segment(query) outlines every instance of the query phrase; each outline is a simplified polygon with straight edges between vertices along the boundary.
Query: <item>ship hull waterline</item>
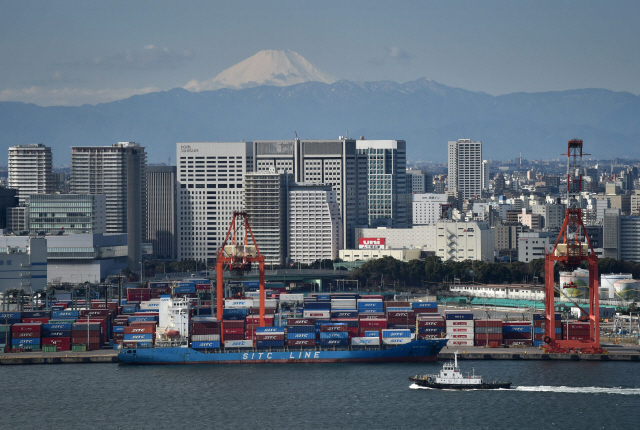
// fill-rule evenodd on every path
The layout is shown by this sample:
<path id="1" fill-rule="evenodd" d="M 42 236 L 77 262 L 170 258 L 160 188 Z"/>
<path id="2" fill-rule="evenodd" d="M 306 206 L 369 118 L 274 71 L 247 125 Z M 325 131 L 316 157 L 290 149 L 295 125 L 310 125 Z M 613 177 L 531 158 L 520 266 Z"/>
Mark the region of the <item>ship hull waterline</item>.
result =
<path id="1" fill-rule="evenodd" d="M 202 352 L 189 348 L 146 348 L 122 350 L 117 356 L 121 364 L 148 364 L 165 365 L 188 364 L 261 364 L 276 363 L 280 364 L 311 363 L 372 363 L 403 362 L 432 362 L 437 360 L 437 355 L 446 344 L 446 340 L 419 340 L 387 349 L 373 350 L 300 350 L 278 351 L 257 351 L 253 350 L 233 352 Z"/>

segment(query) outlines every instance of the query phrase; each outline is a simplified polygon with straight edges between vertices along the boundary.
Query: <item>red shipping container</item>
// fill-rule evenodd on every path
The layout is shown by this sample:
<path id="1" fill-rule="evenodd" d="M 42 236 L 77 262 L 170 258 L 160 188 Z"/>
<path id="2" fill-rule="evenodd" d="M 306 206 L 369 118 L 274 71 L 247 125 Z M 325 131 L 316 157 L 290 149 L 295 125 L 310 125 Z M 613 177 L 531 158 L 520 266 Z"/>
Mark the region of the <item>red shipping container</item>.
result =
<path id="1" fill-rule="evenodd" d="M 11 335 L 13 339 L 34 338 L 40 338 L 40 332 L 15 332 Z"/>
<path id="2" fill-rule="evenodd" d="M 474 321 L 475 325 L 475 327 L 500 327 L 504 326 L 502 320 L 496 319 L 487 319 L 483 320 L 476 320 Z"/>
<path id="3" fill-rule="evenodd" d="M 85 335 L 84 337 L 72 337 L 71 340 L 72 344 L 87 344 L 87 340 L 89 344 L 101 344 L 101 337 L 99 336 L 89 336 L 88 339 Z"/>
<path id="4" fill-rule="evenodd" d="M 27 332 L 35 332 L 40 333 L 41 329 L 41 324 L 39 323 L 31 323 L 23 324 L 25 323 L 20 323 L 18 324 L 13 324 L 11 328 L 12 333 Z"/>
<path id="5" fill-rule="evenodd" d="M 245 340 L 245 335 L 243 334 L 224 334 L 223 337 L 224 340 Z"/>
<path id="6" fill-rule="evenodd" d="M 590 335 L 567 335 L 569 336 L 565 336 L 565 340 L 579 341 L 584 340 L 590 340 Z"/>
<path id="7" fill-rule="evenodd" d="M 406 302 L 386 301 L 388 302 L 384 302 L 385 309 L 388 307 L 410 307 L 412 303 L 404 301 Z"/>
<path id="8" fill-rule="evenodd" d="M 415 315 L 413 311 L 389 311 L 388 313 L 388 317 L 391 318 L 414 318 L 415 320 Z"/>
<path id="9" fill-rule="evenodd" d="M 225 328 L 227 327 L 223 328 L 223 334 L 225 335 L 225 339 L 227 339 L 227 335 L 244 335 L 244 328 Z M 234 339 L 232 340 L 236 340 L 238 339 Z"/>
<path id="10" fill-rule="evenodd" d="M 292 318 L 290 318 L 288 319 L 287 320 L 287 325 L 291 326 L 304 325 L 314 325 L 315 323 L 315 319 Z"/>
<path id="11" fill-rule="evenodd" d="M 322 325 L 320 329 L 321 332 L 343 332 L 348 331 L 348 326 L 345 324 L 342 324 L 338 325 Z"/>
<path id="12" fill-rule="evenodd" d="M 287 340 L 287 346 L 290 347 L 311 347 L 315 346 L 315 340 L 307 340 L 303 339 L 295 340 L 297 339 L 293 339 L 291 340 Z"/>
<path id="13" fill-rule="evenodd" d="M 359 320 L 371 320 L 371 319 L 375 320 L 380 319 L 385 319 L 386 321 L 386 315 L 383 313 L 367 313 L 365 314 L 359 314 Z"/>
<path id="14" fill-rule="evenodd" d="M 22 323 L 38 323 L 43 324 L 48 323 L 49 319 L 50 318 L 23 318 L 22 321 Z"/>
<path id="15" fill-rule="evenodd" d="M 45 345 L 71 345 L 71 339 L 69 338 L 42 338 L 41 344 Z"/>
<path id="16" fill-rule="evenodd" d="M 154 332 L 153 328 L 149 326 L 127 326 L 125 327 L 124 328 L 124 334 L 153 334 Z"/>
<path id="17" fill-rule="evenodd" d="M 224 329 L 231 328 L 243 328 L 243 330 L 245 326 L 245 322 L 241 320 L 237 321 L 238 320 L 224 320 L 222 325 Z"/>
<path id="18" fill-rule="evenodd" d="M 387 321 L 385 320 L 362 320 L 360 321 L 359 322 L 359 327 L 372 328 L 387 328 Z"/>
<path id="19" fill-rule="evenodd" d="M 504 339 L 503 342 L 505 345 L 516 346 L 531 346 L 533 345 L 532 340 L 514 339 Z"/>
<path id="20" fill-rule="evenodd" d="M 413 310 L 416 315 L 419 314 L 436 314 L 438 313 L 438 309 L 436 308 L 419 308 Z"/>

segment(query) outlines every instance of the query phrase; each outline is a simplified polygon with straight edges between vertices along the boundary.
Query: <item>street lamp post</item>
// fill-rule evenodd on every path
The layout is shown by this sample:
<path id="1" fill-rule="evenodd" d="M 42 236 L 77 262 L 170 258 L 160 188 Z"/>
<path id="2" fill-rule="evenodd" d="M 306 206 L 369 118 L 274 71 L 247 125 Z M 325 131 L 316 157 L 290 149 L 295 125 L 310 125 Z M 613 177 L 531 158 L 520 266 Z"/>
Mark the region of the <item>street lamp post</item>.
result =
<path id="1" fill-rule="evenodd" d="M 140 264 L 141 270 L 140 283 L 142 284 L 144 281 L 144 260 L 141 260 Z"/>

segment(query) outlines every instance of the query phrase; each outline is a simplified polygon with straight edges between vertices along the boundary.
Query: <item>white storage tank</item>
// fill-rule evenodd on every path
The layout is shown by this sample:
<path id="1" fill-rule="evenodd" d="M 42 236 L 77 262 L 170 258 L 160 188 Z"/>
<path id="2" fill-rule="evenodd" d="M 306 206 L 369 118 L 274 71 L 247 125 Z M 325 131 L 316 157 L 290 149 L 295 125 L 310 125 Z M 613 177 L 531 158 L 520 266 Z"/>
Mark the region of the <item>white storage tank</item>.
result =
<path id="1" fill-rule="evenodd" d="M 560 272 L 560 285 L 565 295 L 572 298 L 588 298 L 589 276 L 589 271 L 584 269 L 577 269 L 572 272 Z"/>
<path id="2" fill-rule="evenodd" d="M 601 274 L 601 280 L 599 290 L 599 299 L 615 299 L 615 295 L 614 282 L 625 279 L 633 279 L 631 274 L 621 274 Z"/>
<path id="3" fill-rule="evenodd" d="M 634 300 L 640 296 L 640 280 L 628 279 L 622 279 L 614 282 L 614 291 L 616 296 L 625 300 Z"/>

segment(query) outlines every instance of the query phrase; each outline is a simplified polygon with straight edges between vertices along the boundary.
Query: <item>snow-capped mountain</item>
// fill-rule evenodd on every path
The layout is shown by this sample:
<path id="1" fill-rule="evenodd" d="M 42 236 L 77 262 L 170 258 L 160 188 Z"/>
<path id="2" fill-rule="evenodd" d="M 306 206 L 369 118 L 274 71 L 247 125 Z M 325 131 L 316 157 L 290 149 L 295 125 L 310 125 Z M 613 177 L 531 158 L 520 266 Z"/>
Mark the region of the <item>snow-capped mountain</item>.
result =
<path id="1" fill-rule="evenodd" d="M 338 80 L 329 74 L 319 70 L 303 57 L 294 51 L 264 50 L 223 71 L 211 79 L 203 81 L 192 80 L 183 87 L 191 91 L 215 90 L 223 88 L 242 89 L 265 85 L 283 87 L 313 81 L 331 84 Z"/>

